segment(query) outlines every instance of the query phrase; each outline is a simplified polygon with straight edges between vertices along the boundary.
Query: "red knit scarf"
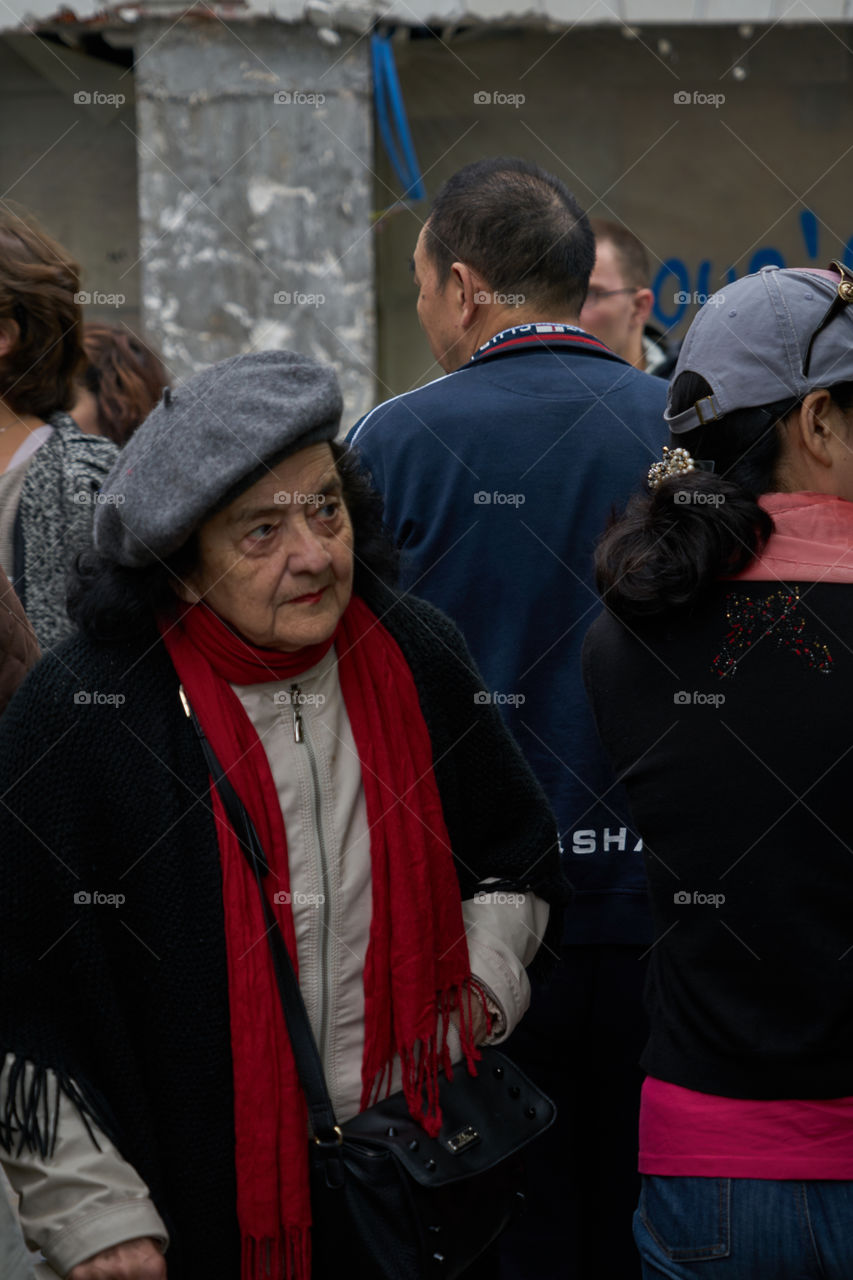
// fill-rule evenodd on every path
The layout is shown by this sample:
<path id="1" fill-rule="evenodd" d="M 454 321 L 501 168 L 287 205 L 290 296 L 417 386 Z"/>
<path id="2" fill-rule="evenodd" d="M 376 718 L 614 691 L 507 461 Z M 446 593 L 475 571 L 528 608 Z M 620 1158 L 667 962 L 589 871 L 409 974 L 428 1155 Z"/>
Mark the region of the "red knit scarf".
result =
<path id="1" fill-rule="evenodd" d="M 189 700 L 218 759 L 253 820 L 272 872 L 265 889 L 298 973 L 291 905 L 272 901 L 275 892 L 289 889 L 287 837 L 278 795 L 264 748 L 231 685 L 290 679 L 313 666 L 336 643 L 340 684 L 361 764 L 370 836 L 372 916 L 364 976 L 365 1010 L 362 1109 L 389 1087 L 395 1054 L 401 1058 L 404 1092 L 411 1112 L 433 1135 L 441 1125 L 436 1083 L 439 1069 L 450 1071 L 446 1034 L 451 1011 L 459 1009 L 463 1047 L 470 1072 L 478 1055 L 471 1036 L 470 969 L 458 884 L 432 765 L 431 744 L 410 669 L 395 640 L 360 598 L 353 597 L 332 639 L 290 654 L 255 648 L 233 632 L 204 604 L 185 608 L 178 625 L 161 624 L 164 642 Z M 256 885 L 216 792 L 211 789 L 222 871 L 235 1099 L 237 1211 L 242 1243 L 242 1280 L 265 1276 L 302 1280 L 310 1278 L 310 1211 L 307 1153 L 307 1114 L 283 1019 Z"/>

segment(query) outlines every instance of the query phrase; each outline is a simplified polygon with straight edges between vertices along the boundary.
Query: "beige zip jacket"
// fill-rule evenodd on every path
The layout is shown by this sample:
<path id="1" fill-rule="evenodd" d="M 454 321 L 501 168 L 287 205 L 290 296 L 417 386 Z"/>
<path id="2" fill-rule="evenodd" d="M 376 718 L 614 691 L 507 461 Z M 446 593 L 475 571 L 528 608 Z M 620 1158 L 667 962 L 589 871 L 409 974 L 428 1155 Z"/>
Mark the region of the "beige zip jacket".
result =
<path id="1" fill-rule="evenodd" d="M 370 932 L 371 892 L 369 835 L 359 759 L 338 680 L 335 650 L 296 680 L 234 688 L 265 747 L 286 822 L 291 894 L 302 993 L 323 1061 L 329 1091 L 339 1120 L 346 1121 L 360 1111 L 364 1024 L 363 970 Z M 12 1185 L 21 1197 L 19 1210 L 26 1241 L 42 1251 L 54 1273 L 63 1276 L 80 1261 L 125 1240 L 150 1234 L 165 1249 L 168 1235 L 142 1181 L 103 1136 L 97 1153 L 72 1106 L 62 1105 L 56 1151 L 46 1162 L 28 1153 L 3 1162 Z M 490 1043 L 500 1042 L 514 1029 L 530 1002 L 526 967 L 534 957 L 547 924 L 549 905 L 535 896 L 490 893 L 487 889 L 462 905 L 472 971 L 485 990 L 496 1018 Z M 461 1057 L 458 1035 L 453 1031 L 452 1060 Z M 399 1062 L 393 1074 L 392 1090 L 401 1088 Z M 5 1081 L 0 1073 L 0 1106 Z"/>

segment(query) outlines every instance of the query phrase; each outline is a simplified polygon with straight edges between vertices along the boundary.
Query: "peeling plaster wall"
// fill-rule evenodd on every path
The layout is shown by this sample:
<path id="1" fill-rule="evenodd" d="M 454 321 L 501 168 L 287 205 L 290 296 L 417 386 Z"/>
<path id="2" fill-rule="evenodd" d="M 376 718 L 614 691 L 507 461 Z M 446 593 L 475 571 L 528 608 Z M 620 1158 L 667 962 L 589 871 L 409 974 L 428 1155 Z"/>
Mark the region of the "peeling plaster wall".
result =
<path id="1" fill-rule="evenodd" d="M 763 22 L 807 23 L 850 20 L 853 15 L 853 0 L 389 0 L 380 5 L 352 0 L 265 0 L 212 3 L 208 11 L 220 14 L 225 21 L 272 16 L 287 22 L 301 22 L 307 11 L 339 28 L 344 25 L 366 31 L 375 20 L 411 26 L 522 20 L 529 25 L 583 26 L 649 23 L 696 23 Z M 40 21 L 67 23 L 68 8 L 57 0 L 4 0 L 0 13 L 0 29 Z M 130 23 L 141 12 L 156 12 L 173 19 L 190 6 L 178 0 L 129 0 L 124 4 L 106 6 Z M 103 0 L 73 0 L 71 10 L 79 19 L 91 21 L 104 12 Z"/>
<path id="2" fill-rule="evenodd" d="M 65 48 L 50 47 L 31 34 L 0 37 L 0 195 L 5 206 L 30 214 L 71 253 L 81 267 L 81 290 L 91 299 L 84 306 L 84 319 L 138 327 L 138 252 L 134 88 L 133 75 L 122 68 Z"/>
<path id="3" fill-rule="evenodd" d="M 212 362 L 250 349 L 293 348 L 335 364 L 344 389 L 346 427 L 374 401 L 375 340 L 372 237 L 369 231 L 372 202 L 372 128 L 368 44 L 329 48 L 310 27 L 265 22 L 232 28 L 187 20 L 174 27 L 147 25 L 136 45 L 136 72 L 142 297 L 147 328 L 162 344 L 169 367 L 184 376 Z"/>
<path id="4" fill-rule="evenodd" d="M 542 165 L 564 181 L 591 215 L 623 221 L 648 247 L 656 299 L 655 322 L 681 339 L 700 301 L 727 281 L 772 261 L 823 266 L 836 256 L 853 265 L 853 211 L 850 200 L 850 166 L 853 149 L 853 32 L 816 23 L 808 27 L 648 27 L 633 39 L 612 28 L 579 29 L 560 36 L 531 32 L 469 31 L 449 41 L 397 39 L 395 50 L 403 94 L 429 201 L 455 170 L 484 156 L 519 155 Z M 416 294 L 407 264 L 429 206 L 424 201 L 376 223 L 380 391 L 386 397 L 439 375 L 415 315 Z M 399 186 L 382 151 L 377 152 L 376 200 L 387 207 Z"/>

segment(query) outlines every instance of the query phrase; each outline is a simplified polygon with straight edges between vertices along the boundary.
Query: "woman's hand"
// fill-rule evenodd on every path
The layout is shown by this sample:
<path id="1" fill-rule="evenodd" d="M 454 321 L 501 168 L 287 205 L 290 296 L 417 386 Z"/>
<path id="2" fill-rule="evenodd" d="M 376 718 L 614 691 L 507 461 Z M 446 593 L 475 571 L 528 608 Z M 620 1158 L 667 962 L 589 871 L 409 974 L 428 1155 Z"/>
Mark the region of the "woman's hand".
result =
<path id="1" fill-rule="evenodd" d="M 488 1016 L 483 1002 L 477 992 L 473 992 L 471 1000 L 471 1025 L 474 1045 L 480 1045 L 485 1041 L 489 1033 L 489 1025 Z M 458 1035 L 460 1030 L 460 1013 L 457 1008 L 450 1015 L 450 1020 Z M 463 998 L 467 1006 L 467 996 Z"/>
<path id="2" fill-rule="evenodd" d="M 473 1038 L 475 1045 L 482 1044 L 487 1037 L 489 1031 L 488 1020 L 488 1016 L 485 1009 L 478 998 L 472 1002 L 472 1026 Z"/>
<path id="3" fill-rule="evenodd" d="M 74 1267 L 65 1280 L 167 1280 L 166 1263 L 162 1253 L 149 1236 L 128 1241 L 107 1249 Z"/>

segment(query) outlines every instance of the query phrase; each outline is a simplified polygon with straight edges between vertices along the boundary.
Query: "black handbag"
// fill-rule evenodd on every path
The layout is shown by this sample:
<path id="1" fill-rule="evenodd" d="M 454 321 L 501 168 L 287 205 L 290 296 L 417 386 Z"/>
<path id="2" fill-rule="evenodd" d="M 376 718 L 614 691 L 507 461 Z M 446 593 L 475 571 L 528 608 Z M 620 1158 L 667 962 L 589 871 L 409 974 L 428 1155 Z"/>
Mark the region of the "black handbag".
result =
<path id="1" fill-rule="evenodd" d="M 496 1049 L 484 1047 L 476 1078 L 469 1075 L 464 1064 L 455 1066 L 452 1081 L 440 1075 L 439 1094 L 444 1123 L 437 1137 L 431 1139 L 411 1117 L 403 1092 L 394 1093 L 339 1127 L 327 1089 L 322 1064 L 286 946 L 261 884 L 269 869 L 253 825 L 184 698 L 229 819 L 258 884 L 278 989 L 299 1078 L 306 1098 L 313 1140 L 309 1142 L 312 1219 L 313 1276 L 326 1280 L 344 1273 L 384 1280 L 456 1280 L 502 1231 L 523 1200 L 523 1170 L 518 1157 L 521 1150 L 554 1122 L 556 1107 L 514 1064 Z"/>

